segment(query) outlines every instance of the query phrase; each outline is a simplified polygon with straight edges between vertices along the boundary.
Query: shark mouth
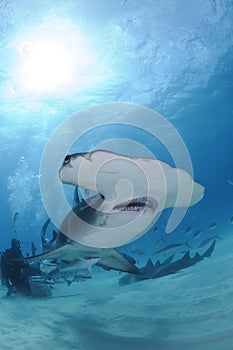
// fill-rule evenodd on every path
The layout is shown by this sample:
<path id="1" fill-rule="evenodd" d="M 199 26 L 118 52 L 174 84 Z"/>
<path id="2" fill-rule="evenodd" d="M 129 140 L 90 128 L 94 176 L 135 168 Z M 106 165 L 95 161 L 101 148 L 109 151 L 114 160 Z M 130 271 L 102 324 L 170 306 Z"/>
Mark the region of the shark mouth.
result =
<path id="1" fill-rule="evenodd" d="M 149 197 L 139 197 L 141 198 L 137 198 L 127 201 L 123 202 L 113 208 L 113 213 L 114 211 L 129 212 L 139 212 L 145 210 L 143 209 L 148 209 L 152 211 L 155 211 L 158 205 L 157 201 L 153 198 Z"/>

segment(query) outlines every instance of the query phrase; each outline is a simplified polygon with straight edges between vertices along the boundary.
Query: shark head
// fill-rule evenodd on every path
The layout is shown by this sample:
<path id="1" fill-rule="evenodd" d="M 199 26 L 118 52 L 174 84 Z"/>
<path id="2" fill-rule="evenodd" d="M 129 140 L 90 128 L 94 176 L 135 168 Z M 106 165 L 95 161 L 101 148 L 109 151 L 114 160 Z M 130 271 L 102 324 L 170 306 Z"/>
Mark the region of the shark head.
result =
<path id="1" fill-rule="evenodd" d="M 153 217 L 156 206 L 156 202 L 152 200 L 151 201 L 146 198 L 140 198 L 134 199 L 129 202 L 123 202 L 115 206 L 108 205 L 108 201 L 106 204 L 106 200 L 97 194 L 80 203 L 69 212 L 60 225 L 59 230 L 61 237 L 66 237 L 87 246 L 99 248 L 111 248 L 123 245 L 135 239 L 135 231 L 137 236 L 141 234 L 150 224 Z"/>
<path id="2" fill-rule="evenodd" d="M 97 207 L 99 211 L 111 213 L 124 212 L 139 212 L 146 208 L 155 212 L 158 204 L 155 198 L 147 195 L 146 190 L 136 193 L 131 190 L 129 182 L 124 173 L 123 164 L 124 162 L 119 162 L 120 155 L 105 151 L 94 151 L 96 152 L 80 153 L 76 153 L 65 157 L 63 164 L 59 172 L 59 177 L 63 184 L 70 184 L 84 188 L 99 193 L 104 200 L 101 207 Z"/>
<path id="3" fill-rule="evenodd" d="M 86 167 L 90 161 L 91 157 L 91 152 L 89 153 L 76 153 L 71 155 L 67 155 L 64 160 L 61 168 L 59 172 L 59 177 L 62 182 L 66 184 L 70 184 L 78 186 L 80 186 L 79 172 L 81 167 L 82 166 Z"/>

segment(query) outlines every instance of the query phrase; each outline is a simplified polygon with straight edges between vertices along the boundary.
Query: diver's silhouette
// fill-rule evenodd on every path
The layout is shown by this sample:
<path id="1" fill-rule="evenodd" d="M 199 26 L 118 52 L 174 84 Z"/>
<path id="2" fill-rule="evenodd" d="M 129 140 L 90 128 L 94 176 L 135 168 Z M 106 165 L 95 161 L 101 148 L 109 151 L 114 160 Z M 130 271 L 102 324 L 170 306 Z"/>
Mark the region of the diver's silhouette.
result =
<path id="1" fill-rule="evenodd" d="M 24 295 L 30 295 L 31 291 L 30 286 L 28 280 L 29 275 L 36 274 L 33 268 L 33 272 L 29 264 L 22 260 L 23 256 L 20 247 L 20 242 L 14 238 L 11 242 L 11 248 L 7 249 L 2 253 L 1 266 L 1 271 L 3 284 L 8 288 L 7 295 L 10 296 L 10 295 L 18 292 Z"/>

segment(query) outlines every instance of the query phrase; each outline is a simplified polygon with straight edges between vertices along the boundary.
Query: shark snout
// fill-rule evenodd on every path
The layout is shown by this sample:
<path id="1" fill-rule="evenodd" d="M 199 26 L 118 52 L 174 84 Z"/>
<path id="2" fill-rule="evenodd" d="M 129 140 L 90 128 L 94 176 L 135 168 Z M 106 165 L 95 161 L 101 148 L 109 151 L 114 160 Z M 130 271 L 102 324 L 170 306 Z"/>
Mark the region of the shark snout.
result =
<path id="1" fill-rule="evenodd" d="M 63 181 L 63 177 L 62 168 L 60 168 L 59 172 L 58 176 L 59 174 L 59 178 L 62 183 Z"/>

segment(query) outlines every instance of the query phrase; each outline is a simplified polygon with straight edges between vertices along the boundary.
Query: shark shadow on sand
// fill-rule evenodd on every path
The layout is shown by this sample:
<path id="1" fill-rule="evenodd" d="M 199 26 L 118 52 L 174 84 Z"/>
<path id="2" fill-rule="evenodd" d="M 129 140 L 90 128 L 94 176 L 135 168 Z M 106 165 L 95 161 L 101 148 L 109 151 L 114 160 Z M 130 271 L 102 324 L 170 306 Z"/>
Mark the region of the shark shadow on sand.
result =
<path id="1" fill-rule="evenodd" d="M 180 260 L 172 261 L 175 255 L 168 257 L 162 264 L 158 259 L 154 265 L 150 258 L 147 263 L 144 267 L 139 268 L 139 273 L 136 275 L 128 274 L 119 279 L 119 283 L 121 286 L 149 279 L 153 279 L 172 274 L 174 274 L 179 271 L 189 267 L 201 261 L 206 257 L 210 257 L 215 247 L 216 241 L 215 239 L 207 250 L 201 255 L 197 252 L 193 257 L 190 256 L 190 252 L 186 252 L 184 256 Z"/>

